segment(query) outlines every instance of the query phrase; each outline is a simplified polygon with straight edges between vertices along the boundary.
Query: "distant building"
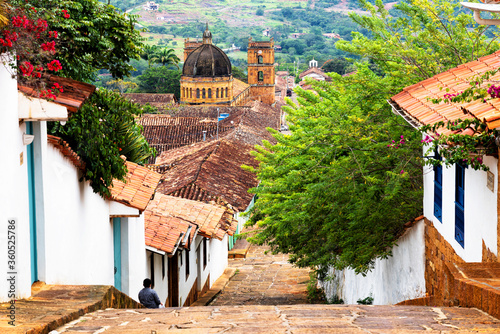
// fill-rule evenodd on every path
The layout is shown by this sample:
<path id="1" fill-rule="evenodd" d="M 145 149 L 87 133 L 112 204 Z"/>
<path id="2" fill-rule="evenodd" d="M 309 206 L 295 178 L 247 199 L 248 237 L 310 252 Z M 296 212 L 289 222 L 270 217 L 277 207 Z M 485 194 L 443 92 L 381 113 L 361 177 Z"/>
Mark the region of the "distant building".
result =
<path id="1" fill-rule="evenodd" d="M 159 9 L 159 5 L 157 4 L 153 1 L 148 1 L 143 7 L 144 10 L 148 10 L 155 11 Z"/>
<path id="2" fill-rule="evenodd" d="M 336 33 L 326 33 L 322 35 L 327 38 L 331 38 L 342 39 L 340 35 Z"/>
<path id="3" fill-rule="evenodd" d="M 305 33 L 292 33 L 290 36 L 290 38 L 296 39 L 300 37 L 301 36 L 305 35 Z"/>
<path id="4" fill-rule="evenodd" d="M 301 81 L 299 84 L 303 89 L 307 89 L 311 87 L 305 82 L 305 78 L 307 77 L 317 81 L 331 81 L 331 78 L 321 69 L 316 66 L 318 66 L 318 62 L 314 59 L 309 62 L 309 69 L 299 74 L 299 79 L 300 77 Z"/>
<path id="5" fill-rule="evenodd" d="M 202 42 L 185 40 L 184 57 L 184 63 L 181 80 L 181 104 L 204 105 L 241 106 L 252 100 L 259 100 L 268 104 L 274 103 L 274 41 L 264 42 L 253 42 L 250 38 L 248 46 L 248 84 L 233 77 L 231 62 L 224 51 L 212 44 L 212 35 L 207 25 Z M 230 50 L 235 50 L 239 47 L 233 46 Z"/>

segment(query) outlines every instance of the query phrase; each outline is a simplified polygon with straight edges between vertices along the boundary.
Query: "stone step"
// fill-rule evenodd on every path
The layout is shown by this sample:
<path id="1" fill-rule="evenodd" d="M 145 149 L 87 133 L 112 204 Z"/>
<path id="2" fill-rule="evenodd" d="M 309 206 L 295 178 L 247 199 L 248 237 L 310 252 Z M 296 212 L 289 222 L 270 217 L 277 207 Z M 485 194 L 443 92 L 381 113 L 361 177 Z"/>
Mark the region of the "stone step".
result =
<path id="1" fill-rule="evenodd" d="M 245 239 L 238 239 L 235 243 L 233 248 L 228 252 L 228 258 L 246 258 L 249 249 L 251 244 Z"/>
<path id="2" fill-rule="evenodd" d="M 137 334 L 142 333 L 223 333 L 237 334 L 266 333 L 320 334 L 329 333 L 346 333 L 351 334 L 382 333 L 395 334 L 426 333 L 500 333 L 500 321 L 476 309 L 446 307 L 438 308 L 411 306 L 375 306 L 353 305 L 317 305 L 303 304 L 268 306 L 257 305 L 243 306 L 226 306 L 218 307 L 212 306 L 180 308 L 96 311 L 66 326 L 57 329 L 57 333 L 73 334 L 92 333 L 110 334 L 117 333 Z"/>

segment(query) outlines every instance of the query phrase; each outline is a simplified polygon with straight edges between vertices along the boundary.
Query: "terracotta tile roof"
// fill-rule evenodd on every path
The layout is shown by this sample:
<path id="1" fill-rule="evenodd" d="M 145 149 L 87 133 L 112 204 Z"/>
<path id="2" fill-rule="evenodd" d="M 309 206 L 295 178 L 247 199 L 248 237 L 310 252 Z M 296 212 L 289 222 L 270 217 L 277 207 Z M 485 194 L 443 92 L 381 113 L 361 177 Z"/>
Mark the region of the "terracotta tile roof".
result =
<path id="1" fill-rule="evenodd" d="M 186 221 L 179 218 L 166 216 L 159 212 L 150 210 L 147 209 L 144 214 L 145 224 L 145 245 L 152 247 L 165 252 L 170 255 L 174 254 L 178 247 L 182 247 L 182 242 L 190 231 L 196 228 L 196 227 Z M 190 246 L 189 245 L 186 241 L 186 246 Z M 192 239 L 189 236 L 189 241 Z"/>
<path id="2" fill-rule="evenodd" d="M 58 94 L 54 102 L 67 108 L 68 112 L 75 112 L 79 110 L 83 104 L 95 91 L 96 87 L 92 85 L 67 78 L 60 77 L 52 75 L 46 75 L 42 79 L 49 88 L 55 83 L 59 83 L 63 88 L 63 92 Z M 18 84 L 18 90 L 29 96 L 38 97 L 40 94 L 31 87 Z"/>
<path id="3" fill-rule="evenodd" d="M 156 114 L 148 114 L 142 116 L 138 123 L 143 126 L 143 134 L 150 145 L 156 149 L 158 156 L 165 151 L 203 141 L 204 133 L 207 141 L 216 138 L 217 134 L 217 118 L 210 118 L 186 117 L 171 117 L 170 115 Z M 233 115 L 219 122 L 219 137 L 235 127 L 235 121 L 243 112 L 232 109 Z M 150 163 L 154 163 L 154 158 L 150 158 Z"/>
<path id="4" fill-rule="evenodd" d="M 129 100 L 142 105 L 149 104 L 157 108 L 161 109 L 166 107 L 167 108 L 175 104 L 177 101 L 174 94 L 163 94 L 141 93 L 132 93 L 130 94 L 122 94 L 123 97 Z"/>
<path id="5" fill-rule="evenodd" d="M 464 119 L 474 117 L 487 123 L 488 127 L 493 128 L 500 126 L 500 99 L 494 99 L 486 102 L 476 101 L 461 104 L 442 102 L 438 104 L 434 104 L 428 99 L 437 98 L 441 98 L 446 94 L 454 94 L 459 93 L 469 87 L 468 81 L 471 81 L 475 76 L 480 75 L 488 71 L 497 69 L 500 65 L 500 50 L 492 54 L 462 65 L 439 74 L 418 83 L 405 88 L 402 92 L 392 97 L 389 101 L 393 107 L 393 110 L 402 115 L 405 119 L 416 127 L 435 123 L 439 121 L 452 121 L 459 118 Z M 500 80 L 500 72 L 489 78 L 489 83 Z M 446 133 L 446 128 L 439 132 Z"/>
<path id="6" fill-rule="evenodd" d="M 237 79 L 233 79 L 233 96 L 235 97 L 237 96 L 250 87 L 248 84 L 242 81 Z"/>
<path id="7" fill-rule="evenodd" d="M 248 193 L 248 189 L 257 186 L 257 180 L 254 174 L 242 169 L 241 164 L 257 167 L 257 162 L 250 153 L 256 144 L 261 144 L 264 139 L 274 143 L 274 139 L 265 128 L 270 127 L 279 130 L 280 122 L 280 108 L 271 106 L 255 101 L 250 109 L 245 109 L 236 127 L 217 140 L 202 142 L 168 151 L 163 152 L 157 159 L 156 164 L 162 166 L 164 172 L 158 191 L 165 194 L 178 196 L 189 199 L 194 199 L 207 202 L 212 201 L 222 204 L 227 203 L 239 211 L 244 211 L 252 200 L 253 195 Z"/>
<path id="8" fill-rule="evenodd" d="M 164 195 L 157 192 L 154 199 L 148 205 L 147 210 L 160 213 L 164 216 L 169 217 L 178 218 L 191 224 L 195 224 L 198 228 L 198 234 L 208 238 L 215 238 L 222 240 L 225 234 L 233 235 L 236 230 L 237 222 L 233 217 L 234 212 L 224 207 L 217 205 L 202 203 L 198 201 L 190 200 L 172 196 Z"/>
<path id="9" fill-rule="evenodd" d="M 114 178 L 112 186 L 110 189 L 111 195 L 111 199 L 115 201 L 140 210 L 141 212 L 145 210 L 155 191 L 162 175 L 147 168 L 132 162 L 126 161 L 127 173 L 125 177 L 125 182 L 115 179 Z"/>
<path id="10" fill-rule="evenodd" d="M 63 140 L 62 138 L 51 135 L 47 135 L 47 141 L 60 151 L 60 152 L 72 162 L 75 167 L 81 171 L 85 171 L 85 164 L 83 160 L 72 150 L 68 143 Z"/>
<path id="11" fill-rule="evenodd" d="M 325 78 L 326 81 L 331 81 L 331 79 L 324 71 L 319 68 L 315 67 L 312 67 L 299 74 L 299 78 L 301 79 L 310 74 L 316 74 L 321 76 Z"/>

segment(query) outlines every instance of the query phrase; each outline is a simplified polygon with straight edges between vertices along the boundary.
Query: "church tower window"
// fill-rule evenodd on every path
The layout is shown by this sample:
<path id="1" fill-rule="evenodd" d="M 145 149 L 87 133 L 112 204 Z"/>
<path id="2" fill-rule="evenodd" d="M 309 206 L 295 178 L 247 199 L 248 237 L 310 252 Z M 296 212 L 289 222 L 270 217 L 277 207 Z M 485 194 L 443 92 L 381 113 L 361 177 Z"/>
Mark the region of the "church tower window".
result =
<path id="1" fill-rule="evenodd" d="M 204 87 L 202 90 L 202 97 L 203 99 L 206 98 L 206 91 Z"/>
<path id="2" fill-rule="evenodd" d="M 208 88 L 208 98 L 212 98 L 212 92 L 211 88 Z"/>
<path id="3" fill-rule="evenodd" d="M 264 56 L 260 55 L 258 57 L 258 64 L 263 64 L 263 57 Z"/>
<path id="4" fill-rule="evenodd" d="M 258 74 L 258 81 L 263 81 L 264 79 L 263 71 L 259 71 Z"/>
<path id="5" fill-rule="evenodd" d="M 198 87 L 196 90 L 196 98 L 198 98 L 199 100 L 200 96 L 200 90 Z"/>
<path id="6" fill-rule="evenodd" d="M 219 88 L 217 88 L 216 91 L 216 98 L 219 98 Z"/>

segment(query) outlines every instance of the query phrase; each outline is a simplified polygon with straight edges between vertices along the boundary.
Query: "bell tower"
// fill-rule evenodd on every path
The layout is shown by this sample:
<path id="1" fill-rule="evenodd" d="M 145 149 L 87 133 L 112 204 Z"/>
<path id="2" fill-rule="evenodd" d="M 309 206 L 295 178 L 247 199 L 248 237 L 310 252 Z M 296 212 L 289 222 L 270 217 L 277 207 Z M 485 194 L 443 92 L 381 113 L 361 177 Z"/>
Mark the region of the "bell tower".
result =
<path id="1" fill-rule="evenodd" d="M 248 83 L 250 86 L 250 99 L 255 100 L 259 100 L 268 104 L 273 104 L 275 101 L 275 74 L 274 63 L 275 59 L 274 52 L 274 40 L 272 37 L 270 41 L 253 41 L 249 37 L 247 58 L 248 60 Z"/>

